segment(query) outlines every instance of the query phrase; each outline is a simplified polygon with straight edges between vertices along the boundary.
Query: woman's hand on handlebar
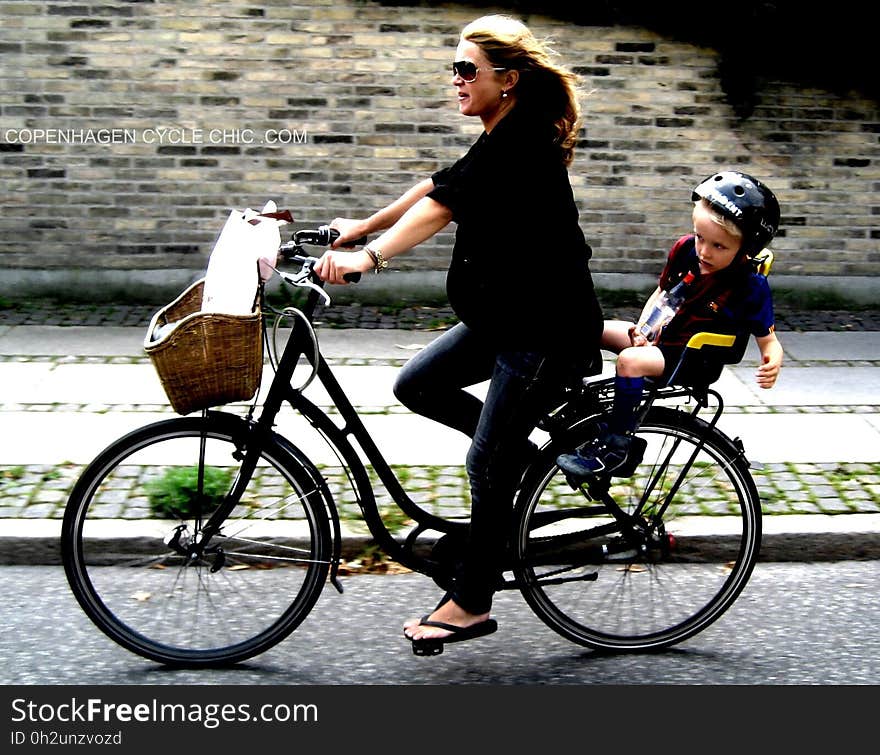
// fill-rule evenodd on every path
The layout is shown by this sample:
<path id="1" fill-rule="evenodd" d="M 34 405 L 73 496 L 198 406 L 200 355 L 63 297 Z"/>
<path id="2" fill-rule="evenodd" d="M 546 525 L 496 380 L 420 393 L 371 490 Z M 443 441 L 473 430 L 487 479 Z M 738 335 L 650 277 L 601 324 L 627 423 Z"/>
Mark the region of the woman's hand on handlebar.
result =
<path id="1" fill-rule="evenodd" d="M 334 284 L 344 284 L 349 282 L 344 276 L 354 273 L 361 273 L 373 269 L 373 262 L 369 255 L 363 250 L 352 252 L 331 250 L 324 253 L 314 267 L 314 272 L 324 281 Z"/>
<path id="2" fill-rule="evenodd" d="M 339 236 L 332 244 L 331 249 L 336 250 L 348 246 L 352 246 L 362 242 L 367 235 L 367 230 L 365 227 L 365 221 L 361 220 L 345 218 L 336 218 L 330 223 L 330 227 L 339 232 Z"/>

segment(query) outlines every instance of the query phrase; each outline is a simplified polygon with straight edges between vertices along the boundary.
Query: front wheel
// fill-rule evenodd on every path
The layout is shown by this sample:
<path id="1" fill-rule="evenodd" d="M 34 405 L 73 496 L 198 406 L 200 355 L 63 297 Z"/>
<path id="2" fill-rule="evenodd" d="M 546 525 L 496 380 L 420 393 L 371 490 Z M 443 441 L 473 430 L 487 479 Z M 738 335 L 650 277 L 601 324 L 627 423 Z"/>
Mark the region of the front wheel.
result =
<path id="1" fill-rule="evenodd" d="M 239 472 L 249 425 L 232 415 L 213 414 L 202 417 L 177 418 L 146 426 L 114 442 L 87 467 L 71 493 L 64 516 L 61 546 L 65 571 L 73 593 L 90 619 L 116 643 L 146 658 L 170 665 L 205 666 L 238 662 L 262 652 L 284 639 L 307 616 L 323 588 L 331 558 L 331 536 L 326 507 L 313 472 L 276 438 L 268 438 L 240 500 L 219 531 L 208 543 L 201 541 L 203 525 L 228 492 Z"/>
<path id="2" fill-rule="evenodd" d="M 613 478 L 607 492 L 600 486 L 572 488 L 555 462 L 556 456 L 596 437 L 597 421 L 584 420 L 561 441 L 546 448 L 542 466 L 533 473 L 517 500 L 514 538 L 515 574 L 524 597 L 537 616 L 563 636 L 584 646 L 613 651 L 659 650 L 689 638 L 716 620 L 731 606 L 747 582 L 758 556 L 761 536 L 761 512 L 758 494 L 741 449 L 723 434 L 696 417 L 668 408 L 652 408 L 637 434 L 647 442 L 644 460 L 631 478 Z M 612 516 L 605 494 L 619 506 L 618 517 Z"/>

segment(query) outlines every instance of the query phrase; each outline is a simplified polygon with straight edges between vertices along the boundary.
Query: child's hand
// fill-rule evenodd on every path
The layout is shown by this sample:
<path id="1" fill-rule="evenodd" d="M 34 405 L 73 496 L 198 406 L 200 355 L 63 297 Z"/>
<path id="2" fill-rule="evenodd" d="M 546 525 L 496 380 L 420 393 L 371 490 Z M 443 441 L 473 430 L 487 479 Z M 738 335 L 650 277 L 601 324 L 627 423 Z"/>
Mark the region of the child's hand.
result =
<path id="1" fill-rule="evenodd" d="M 756 380 L 759 387 L 766 389 L 772 388 L 776 381 L 780 371 L 781 364 L 781 360 L 771 359 L 771 355 L 764 355 L 761 364 L 756 372 Z"/>
<path id="2" fill-rule="evenodd" d="M 636 346 L 636 347 L 648 345 L 648 341 L 645 336 L 638 332 L 635 325 L 631 326 L 628 332 L 630 340 L 632 346 Z"/>

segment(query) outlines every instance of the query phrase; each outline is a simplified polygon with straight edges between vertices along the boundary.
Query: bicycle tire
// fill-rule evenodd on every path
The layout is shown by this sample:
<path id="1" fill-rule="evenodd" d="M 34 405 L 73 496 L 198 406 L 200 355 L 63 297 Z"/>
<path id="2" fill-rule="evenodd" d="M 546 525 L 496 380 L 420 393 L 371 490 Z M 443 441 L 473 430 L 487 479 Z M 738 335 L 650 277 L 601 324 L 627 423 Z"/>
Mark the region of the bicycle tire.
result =
<path id="1" fill-rule="evenodd" d="M 166 665 L 198 667 L 236 663 L 265 651 L 285 639 L 308 615 L 324 587 L 331 559 L 332 539 L 325 501 L 320 494 L 314 471 L 297 458 L 283 439 L 270 434 L 244 495 L 204 554 L 189 558 L 174 549 L 189 543 L 237 474 L 248 425 L 236 416 L 216 412 L 205 416 L 169 419 L 140 428 L 112 443 L 86 468 L 72 490 L 65 510 L 61 540 L 62 559 L 69 585 L 84 612 L 112 640 L 136 654 Z M 198 457 L 205 452 L 202 490 L 193 494 L 191 477 L 198 476 Z M 158 514 L 154 507 L 164 501 L 166 509 Z"/>
<path id="2" fill-rule="evenodd" d="M 643 523 L 669 492 L 689 453 L 697 450 L 694 462 L 654 530 L 649 528 L 642 549 L 633 549 L 606 507 L 585 499 L 583 489 L 573 489 L 555 463 L 555 457 L 595 437 L 601 415 L 577 423 L 564 438 L 550 443 L 516 501 L 513 568 L 521 593 L 532 610 L 552 629 L 575 643 L 605 651 L 626 652 L 657 650 L 686 640 L 713 623 L 732 605 L 748 581 L 758 557 L 761 538 L 761 511 L 758 493 L 741 448 L 718 429 L 689 414 L 666 407 L 654 407 L 636 433 L 648 442 L 644 458 L 632 478 L 612 480 L 609 493 L 628 514 L 643 496 L 647 502 Z M 661 465 L 664 454 L 671 460 L 665 468 Z M 675 455 L 669 452 L 677 441 Z M 647 481 L 656 481 L 652 491 Z"/>

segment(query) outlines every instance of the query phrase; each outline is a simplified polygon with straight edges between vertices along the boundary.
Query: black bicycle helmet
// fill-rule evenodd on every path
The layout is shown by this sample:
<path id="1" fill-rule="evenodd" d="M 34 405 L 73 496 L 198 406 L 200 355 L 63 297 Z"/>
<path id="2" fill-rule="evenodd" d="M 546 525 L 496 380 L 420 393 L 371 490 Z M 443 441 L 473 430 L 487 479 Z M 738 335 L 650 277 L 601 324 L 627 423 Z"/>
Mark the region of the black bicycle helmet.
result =
<path id="1" fill-rule="evenodd" d="M 780 208 L 775 195 L 761 182 L 745 173 L 734 171 L 723 171 L 705 178 L 692 192 L 692 200 L 705 199 L 723 215 L 731 219 L 743 232 L 743 241 L 742 250 L 751 256 L 761 251 L 773 238 L 777 232 L 780 220 Z"/>

